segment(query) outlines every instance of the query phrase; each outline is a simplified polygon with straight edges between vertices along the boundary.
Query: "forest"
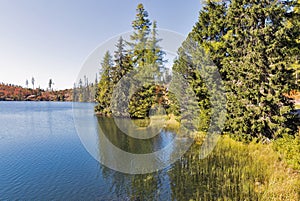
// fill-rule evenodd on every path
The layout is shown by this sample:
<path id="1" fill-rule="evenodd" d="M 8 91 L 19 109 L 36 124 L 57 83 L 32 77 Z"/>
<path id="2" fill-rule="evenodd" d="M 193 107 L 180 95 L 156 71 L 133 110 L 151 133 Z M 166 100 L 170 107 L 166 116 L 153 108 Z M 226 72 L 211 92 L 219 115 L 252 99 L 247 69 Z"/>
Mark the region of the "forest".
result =
<path id="1" fill-rule="evenodd" d="M 299 48 L 299 6 L 296 1 L 251 1 L 247 2 L 241 1 L 208 1 L 199 13 L 199 18 L 184 42 L 178 50 L 176 59 L 171 70 L 165 67 L 165 53 L 159 45 L 161 40 L 158 36 L 157 25 L 156 21 L 151 22 L 147 12 L 142 4 L 138 5 L 135 19 L 132 23 L 133 33 L 130 37 L 130 41 L 126 41 L 121 37 L 116 45 L 116 49 L 113 56 L 107 51 L 101 63 L 101 77 L 96 92 L 96 114 L 110 116 L 114 107 L 112 99 L 127 99 L 130 93 L 129 108 L 119 108 L 117 116 L 122 117 L 128 115 L 132 118 L 148 118 L 150 109 L 155 105 L 160 105 L 165 109 L 167 114 L 172 114 L 180 118 L 186 114 L 179 108 L 178 101 L 168 89 L 167 80 L 172 78 L 172 74 L 177 73 L 187 81 L 196 96 L 202 122 L 198 129 L 206 132 L 212 115 L 209 91 L 211 87 L 207 86 L 202 70 L 197 66 L 202 54 L 206 54 L 220 73 L 223 84 L 222 90 L 226 95 L 226 101 L 219 107 L 226 107 L 227 113 L 225 127 L 223 132 L 232 135 L 235 139 L 250 141 L 254 139 L 265 140 L 276 139 L 286 135 L 294 135 L 298 132 L 297 125 L 298 118 L 295 114 L 295 105 L 289 95 L 298 88 Z M 141 88 L 131 94 L 130 89 L 141 83 L 141 79 L 135 78 L 126 85 L 122 86 L 123 91 L 112 94 L 118 83 L 128 72 L 142 75 L 145 80 L 149 78 L 152 81 L 144 81 Z M 199 46 L 203 51 L 197 51 L 190 47 Z M 202 68 L 209 68 L 208 65 Z"/>
<path id="2" fill-rule="evenodd" d="M 197 124 L 195 139 L 197 144 L 201 143 L 218 110 L 212 110 L 211 94 L 217 93 L 216 89 L 220 86 L 219 90 L 226 94 L 225 100 L 220 101 L 216 108 L 226 108 L 226 117 L 224 127 L 221 132 L 223 136 L 219 146 L 209 158 L 217 157 L 230 167 L 219 172 L 222 175 L 224 170 L 229 171 L 231 166 L 227 160 L 234 160 L 238 163 L 243 164 L 244 168 L 228 173 L 239 182 L 244 176 L 246 167 L 250 176 L 261 175 L 261 181 L 255 182 L 258 178 L 253 178 L 253 182 L 257 184 L 256 188 L 261 188 L 261 196 L 266 200 L 298 200 L 300 193 L 299 185 L 300 157 L 300 143 L 299 120 L 296 110 L 299 106 L 295 105 L 293 98 L 297 98 L 299 89 L 300 51 L 300 1 L 279 1 L 267 0 L 259 1 L 251 0 L 247 1 L 237 0 L 208 0 L 200 11 L 198 20 L 177 52 L 177 56 L 171 69 L 166 68 L 165 52 L 161 49 L 157 22 L 149 20 L 149 15 L 142 4 L 137 5 L 136 16 L 132 24 L 133 33 L 127 42 L 121 36 L 112 55 L 108 50 L 101 62 L 100 79 L 97 86 L 95 98 L 96 102 L 95 113 L 100 116 L 104 116 L 122 118 L 147 119 L 152 108 L 164 108 L 167 118 L 180 124 L 182 119 L 189 115 L 184 108 L 180 107 L 179 101 L 169 89 L 168 82 L 176 74 L 180 75 L 189 85 L 196 97 L 196 103 L 188 103 L 200 109 L 199 117 L 202 123 Z M 219 71 L 222 81 L 222 86 L 218 83 L 214 83 L 215 76 L 206 77 L 205 72 Z M 143 82 L 138 78 L 130 80 L 128 75 L 143 75 Z M 115 112 L 115 99 L 123 101 Z M 208 78 L 217 86 L 211 87 L 205 83 Z M 203 58 L 203 54 L 208 55 L 208 61 L 200 61 L 199 58 Z M 232 193 L 241 193 L 242 189 L 235 185 L 236 189 Z M 256 162 L 243 161 L 246 155 Z M 206 62 L 212 64 L 199 69 L 199 62 L 202 66 Z M 282 175 L 289 178 L 285 183 L 282 179 Z M 131 90 L 137 85 L 141 87 L 137 90 Z M 271 186 L 270 179 L 275 181 L 274 186 Z M 244 199 L 248 198 L 245 190 L 245 197 L 239 197 Z M 115 92 L 120 89 L 120 84 L 123 90 Z M 191 159 L 192 163 L 199 163 Z M 223 186 L 232 190 L 230 186 Z M 178 85 L 177 88 L 185 88 Z M 237 155 L 231 155 L 234 151 Z"/>

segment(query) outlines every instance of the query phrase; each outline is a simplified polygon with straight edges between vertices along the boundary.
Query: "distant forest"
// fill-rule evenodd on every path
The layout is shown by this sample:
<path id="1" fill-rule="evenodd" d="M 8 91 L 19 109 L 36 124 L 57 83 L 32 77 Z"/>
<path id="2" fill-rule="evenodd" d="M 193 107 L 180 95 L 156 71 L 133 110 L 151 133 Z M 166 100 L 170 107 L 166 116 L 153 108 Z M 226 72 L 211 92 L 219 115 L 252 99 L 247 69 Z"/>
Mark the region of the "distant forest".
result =
<path id="1" fill-rule="evenodd" d="M 12 84 L 0 83 L 0 101 L 64 101 L 71 102 L 69 101 L 84 102 L 91 102 L 95 101 L 95 85 L 92 83 L 87 83 L 83 84 L 81 80 L 78 85 L 74 84 L 74 89 L 54 90 L 50 87 L 45 90 L 39 87 L 35 88 L 24 87 Z"/>

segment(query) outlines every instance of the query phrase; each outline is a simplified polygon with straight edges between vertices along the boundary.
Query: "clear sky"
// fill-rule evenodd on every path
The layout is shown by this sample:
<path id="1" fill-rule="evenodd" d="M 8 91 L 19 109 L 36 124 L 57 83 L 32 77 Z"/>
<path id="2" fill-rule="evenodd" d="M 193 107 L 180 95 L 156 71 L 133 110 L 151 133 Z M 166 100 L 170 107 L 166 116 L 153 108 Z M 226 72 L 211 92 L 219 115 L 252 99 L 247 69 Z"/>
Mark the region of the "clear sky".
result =
<path id="1" fill-rule="evenodd" d="M 31 84 L 31 78 L 34 77 L 36 81 L 35 85 L 45 89 L 48 85 L 49 79 L 52 78 L 55 89 L 71 88 L 77 77 L 82 65 L 87 57 L 95 48 L 108 39 L 123 32 L 131 31 L 131 23 L 134 19 L 136 14 L 135 10 L 138 3 L 143 3 L 149 14 L 149 19 L 158 21 L 158 28 L 168 29 L 182 34 L 187 35 L 191 30 L 198 18 L 198 14 L 201 8 L 201 4 L 200 0 L 147 0 L 140 1 L 130 0 L 27 0 L 0 0 L 0 82 L 9 83 L 25 86 L 26 78 Z"/>

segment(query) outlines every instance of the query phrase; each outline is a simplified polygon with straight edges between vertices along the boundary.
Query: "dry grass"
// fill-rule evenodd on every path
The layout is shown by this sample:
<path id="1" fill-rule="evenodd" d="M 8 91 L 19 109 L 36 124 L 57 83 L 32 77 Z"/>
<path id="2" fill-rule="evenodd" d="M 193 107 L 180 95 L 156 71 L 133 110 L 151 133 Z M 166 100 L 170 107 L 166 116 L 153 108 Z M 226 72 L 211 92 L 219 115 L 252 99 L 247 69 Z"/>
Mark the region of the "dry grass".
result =
<path id="1" fill-rule="evenodd" d="M 167 120 L 165 126 L 167 130 L 175 131 L 175 132 L 179 130 L 180 126 L 180 124 L 177 120 L 175 116 L 171 114 L 171 115 L 168 116 L 169 119 Z"/>
<path id="2" fill-rule="evenodd" d="M 223 174 L 230 179 L 228 184 L 225 182 L 221 188 L 217 191 L 222 191 L 222 192 L 219 198 L 223 200 L 228 198 L 229 200 L 237 198 L 244 200 L 258 200 L 273 201 L 277 200 L 296 201 L 300 200 L 300 172 L 287 165 L 286 161 L 282 160 L 278 152 L 273 149 L 272 144 L 268 144 L 252 143 L 248 144 L 236 141 L 227 136 L 222 136 L 219 141 L 213 152 L 207 159 L 210 168 L 214 169 L 213 175 L 218 176 L 214 179 L 221 179 Z M 198 133 L 195 135 L 197 144 L 201 144 L 204 138 L 203 133 Z M 232 191 L 231 194 L 227 192 L 229 188 Z M 218 169 L 218 167 L 222 167 L 222 169 Z M 200 195 L 199 199 L 203 197 Z M 204 164 L 206 163 L 204 159 Z"/>

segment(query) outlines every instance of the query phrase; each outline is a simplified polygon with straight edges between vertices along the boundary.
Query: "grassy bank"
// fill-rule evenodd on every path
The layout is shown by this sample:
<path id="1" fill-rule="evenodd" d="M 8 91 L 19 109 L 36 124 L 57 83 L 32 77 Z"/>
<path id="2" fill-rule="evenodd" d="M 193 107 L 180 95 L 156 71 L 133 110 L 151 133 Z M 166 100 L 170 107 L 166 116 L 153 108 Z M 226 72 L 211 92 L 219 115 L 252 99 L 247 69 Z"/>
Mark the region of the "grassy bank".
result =
<path id="1" fill-rule="evenodd" d="M 186 174 L 186 185 L 191 185 L 188 180 L 199 180 L 199 178 L 194 178 L 194 176 L 202 177 L 195 189 L 202 189 L 196 191 L 192 199 L 201 200 L 262 200 L 271 201 L 284 200 L 295 201 L 300 200 L 300 132 L 296 137 L 288 136 L 272 141 L 268 144 L 264 144 L 255 142 L 247 143 L 239 142 L 227 136 L 222 136 L 214 150 L 208 157 L 203 160 L 198 160 L 197 157 L 202 143 L 205 138 L 205 134 L 200 132 L 194 133 L 195 145 L 191 147 L 191 150 L 185 158 L 189 161 L 183 161 L 183 165 L 189 164 L 190 169 Z M 166 124 L 166 128 L 173 130 L 179 129 L 180 125 L 175 116 L 170 115 Z"/>
<path id="2" fill-rule="evenodd" d="M 191 168 L 188 172 L 192 175 L 203 175 L 198 184 L 201 188 L 201 192 L 197 192 L 193 197 L 197 200 L 264 200 L 268 201 L 277 200 L 287 200 L 292 201 L 300 200 L 300 175 L 299 170 L 289 164 L 285 154 L 280 153 L 273 147 L 280 146 L 274 143 L 267 144 L 253 143 L 247 144 L 236 141 L 227 136 L 222 136 L 214 150 L 208 157 L 203 160 L 197 160 L 197 152 L 199 152 L 201 146 L 199 143 L 192 147 L 191 155 L 187 156 L 189 165 Z M 188 176 L 188 179 L 196 179 L 192 176 Z M 295 153 L 299 158 L 300 152 Z"/>
<path id="3" fill-rule="evenodd" d="M 199 157 L 200 144 L 194 144 L 191 148 L 179 162 L 175 163 L 173 169 L 170 173 L 170 177 L 173 182 L 174 188 L 173 195 L 179 200 L 258 200 L 273 201 L 281 200 L 296 201 L 300 199 L 300 177 L 299 173 L 291 168 L 280 158 L 278 153 L 274 151 L 271 144 L 267 145 L 254 143 L 246 144 L 235 141 L 226 136 L 222 136 L 212 153 L 202 160 Z"/>

